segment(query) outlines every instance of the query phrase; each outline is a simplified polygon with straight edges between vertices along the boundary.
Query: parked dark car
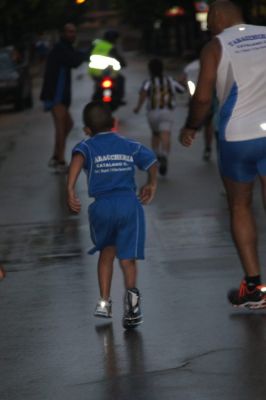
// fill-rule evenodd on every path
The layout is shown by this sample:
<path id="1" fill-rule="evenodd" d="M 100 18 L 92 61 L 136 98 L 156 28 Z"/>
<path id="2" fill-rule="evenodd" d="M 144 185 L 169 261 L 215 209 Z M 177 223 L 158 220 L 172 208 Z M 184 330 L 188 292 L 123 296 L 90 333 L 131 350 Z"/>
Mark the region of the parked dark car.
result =
<path id="1" fill-rule="evenodd" d="M 0 49 L 0 104 L 13 104 L 16 111 L 17 110 L 21 110 L 25 108 L 31 108 L 33 104 L 31 79 L 28 64 L 15 48 L 10 47 Z"/>

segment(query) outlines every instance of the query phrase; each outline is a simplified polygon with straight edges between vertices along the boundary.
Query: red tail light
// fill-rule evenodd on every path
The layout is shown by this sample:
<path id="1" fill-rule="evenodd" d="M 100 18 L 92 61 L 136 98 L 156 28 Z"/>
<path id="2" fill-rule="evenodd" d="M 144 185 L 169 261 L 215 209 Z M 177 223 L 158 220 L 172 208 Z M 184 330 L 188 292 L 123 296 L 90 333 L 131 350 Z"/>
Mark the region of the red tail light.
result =
<path id="1" fill-rule="evenodd" d="M 101 83 L 102 88 L 110 88 L 114 85 L 113 84 L 112 80 L 108 78 L 109 79 L 104 79 Z"/>
<path id="2" fill-rule="evenodd" d="M 109 96 L 104 96 L 103 98 L 103 102 L 104 102 L 108 103 L 112 101 L 112 98 Z"/>

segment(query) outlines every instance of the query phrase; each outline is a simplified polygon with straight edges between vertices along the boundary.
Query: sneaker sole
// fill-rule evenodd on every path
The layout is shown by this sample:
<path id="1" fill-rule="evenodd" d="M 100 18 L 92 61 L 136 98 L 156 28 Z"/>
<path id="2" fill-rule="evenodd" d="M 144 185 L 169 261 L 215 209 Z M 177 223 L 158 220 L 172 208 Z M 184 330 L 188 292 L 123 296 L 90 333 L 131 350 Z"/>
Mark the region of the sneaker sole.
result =
<path id="1" fill-rule="evenodd" d="M 143 318 L 142 320 L 137 322 L 138 321 L 124 321 L 123 319 L 123 325 L 124 329 L 133 329 L 142 324 L 143 322 Z"/>
<path id="2" fill-rule="evenodd" d="M 112 318 L 112 315 L 108 315 L 99 313 L 94 313 L 94 316 L 97 317 L 108 319 Z"/>
<path id="3" fill-rule="evenodd" d="M 259 309 L 263 309 L 266 308 L 266 298 L 258 302 L 248 302 L 241 304 L 238 305 L 230 303 L 236 308 L 247 308 L 253 310 Z"/>
<path id="4" fill-rule="evenodd" d="M 139 325 L 143 323 L 143 317 L 141 316 L 137 316 L 139 317 L 127 319 L 123 318 L 122 324 L 125 329 L 137 327 Z"/>

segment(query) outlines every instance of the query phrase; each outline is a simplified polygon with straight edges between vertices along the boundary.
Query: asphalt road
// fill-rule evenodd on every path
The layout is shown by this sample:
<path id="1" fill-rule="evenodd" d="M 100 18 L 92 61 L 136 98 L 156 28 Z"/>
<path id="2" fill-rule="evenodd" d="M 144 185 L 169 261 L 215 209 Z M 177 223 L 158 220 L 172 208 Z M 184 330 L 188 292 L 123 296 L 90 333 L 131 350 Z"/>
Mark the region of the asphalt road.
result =
<path id="1" fill-rule="evenodd" d="M 165 179 L 160 176 L 158 192 L 153 204 L 146 207 L 147 231 L 146 261 L 139 263 L 139 287 L 143 296 L 142 303 L 145 323 L 135 331 L 125 332 L 121 326 L 123 287 L 122 277 L 118 265 L 115 270 L 112 289 L 113 307 L 113 322 L 106 322 L 92 317 L 98 294 L 96 271 L 97 256 L 87 256 L 87 250 L 91 246 L 87 218 L 87 196 L 85 176 L 81 177 L 78 187 L 83 206 L 80 216 L 70 216 L 65 203 L 65 176 L 55 174 L 46 166 L 51 154 L 53 141 L 53 127 L 50 115 L 42 111 L 42 106 L 38 99 L 39 90 L 37 81 L 34 109 L 19 113 L 1 109 L 0 115 L 0 256 L 7 272 L 6 278 L 0 282 L 0 400 L 249 400 L 264 400 L 266 388 L 264 373 L 266 362 L 266 312 L 234 311 L 227 302 L 226 295 L 228 288 L 239 285 L 243 274 L 230 236 L 227 205 L 217 169 L 215 151 L 209 163 L 202 161 L 203 140 L 200 134 L 192 149 L 184 149 L 177 141 L 177 133 L 186 115 L 186 98 L 179 97 L 175 128 L 173 132 L 169 174 Z M 132 113 L 139 87 L 146 75 L 146 60 L 136 54 L 128 56 L 129 66 L 126 71 L 128 104 L 117 112 L 122 134 L 149 144 L 150 136 L 144 110 L 137 116 Z M 83 138 L 81 115 L 84 104 L 90 99 L 92 88 L 84 66 L 74 73 L 72 110 L 75 126 L 68 141 L 67 156 L 69 161 L 72 146 Z M 265 217 L 257 187 L 253 205 L 259 222 L 261 262 L 265 263 Z M 171 62 L 171 73 L 175 74 L 179 68 Z M 145 177 L 138 172 L 137 178 L 140 186 Z"/>

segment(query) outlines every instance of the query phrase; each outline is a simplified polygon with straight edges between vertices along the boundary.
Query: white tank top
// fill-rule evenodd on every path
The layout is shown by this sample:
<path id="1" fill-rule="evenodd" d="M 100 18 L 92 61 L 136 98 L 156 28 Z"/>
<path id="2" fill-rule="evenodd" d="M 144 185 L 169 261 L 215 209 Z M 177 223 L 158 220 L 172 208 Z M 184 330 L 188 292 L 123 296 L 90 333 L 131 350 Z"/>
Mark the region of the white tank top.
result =
<path id="1" fill-rule="evenodd" d="M 242 24 L 225 29 L 221 34 L 217 35 L 222 47 L 222 53 L 220 62 L 217 73 L 217 79 L 216 88 L 219 101 L 219 131 L 220 139 L 228 141 L 240 141 L 253 139 L 262 137 L 266 137 L 266 27 Z"/>

